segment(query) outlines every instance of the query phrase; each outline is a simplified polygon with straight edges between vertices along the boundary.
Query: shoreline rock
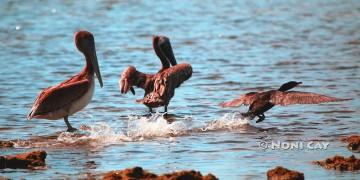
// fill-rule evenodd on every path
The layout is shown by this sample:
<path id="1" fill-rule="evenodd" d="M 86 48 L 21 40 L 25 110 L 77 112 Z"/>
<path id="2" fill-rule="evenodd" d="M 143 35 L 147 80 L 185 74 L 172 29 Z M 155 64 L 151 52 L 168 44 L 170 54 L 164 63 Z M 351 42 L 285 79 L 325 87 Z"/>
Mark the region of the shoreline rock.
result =
<path id="1" fill-rule="evenodd" d="M 360 153 L 360 135 L 353 135 L 351 136 L 342 138 L 341 140 L 349 143 L 347 147 L 349 150 L 355 152 Z"/>
<path id="2" fill-rule="evenodd" d="M 45 165 L 45 159 L 47 155 L 45 151 L 40 150 L 29 152 L 14 155 L 4 156 L 0 156 L 0 169 L 10 168 L 13 169 L 35 169 L 46 166 Z"/>
<path id="3" fill-rule="evenodd" d="M 157 175 L 155 174 L 142 169 L 141 167 L 136 167 L 132 168 L 129 168 L 122 170 L 111 171 L 107 173 L 103 176 L 103 180 L 107 180 L 128 179 L 143 179 L 164 180 L 179 180 L 183 179 L 198 180 L 218 180 L 218 178 L 211 174 L 209 174 L 205 176 L 203 176 L 200 172 L 192 170 L 179 171 L 171 173 L 167 173 L 162 175 Z"/>
<path id="4" fill-rule="evenodd" d="M 14 147 L 14 143 L 10 141 L 1 141 L 0 139 L 0 148 L 10 148 Z"/>
<path id="5" fill-rule="evenodd" d="M 218 180 L 218 178 L 211 174 L 211 173 L 204 176 L 198 171 L 192 170 L 182 170 L 184 171 L 179 171 L 171 173 L 167 173 L 162 175 L 157 178 L 160 180 L 166 180 L 170 179 L 174 180 L 179 179 L 177 180 L 186 179 L 190 179 L 207 180 Z"/>
<path id="6" fill-rule="evenodd" d="M 304 180 L 304 174 L 300 172 L 292 170 L 287 169 L 281 166 L 278 166 L 273 169 L 269 170 L 267 173 L 267 179 L 270 180 Z"/>
<path id="7" fill-rule="evenodd" d="M 360 170 L 360 159 L 358 159 L 353 155 L 347 158 L 339 155 L 335 155 L 335 156 L 331 158 L 327 158 L 326 160 L 320 161 L 314 161 L 314 163 L 323 167 L 327 169 L 332 169 L 342 171 L 353 171 Z"/>

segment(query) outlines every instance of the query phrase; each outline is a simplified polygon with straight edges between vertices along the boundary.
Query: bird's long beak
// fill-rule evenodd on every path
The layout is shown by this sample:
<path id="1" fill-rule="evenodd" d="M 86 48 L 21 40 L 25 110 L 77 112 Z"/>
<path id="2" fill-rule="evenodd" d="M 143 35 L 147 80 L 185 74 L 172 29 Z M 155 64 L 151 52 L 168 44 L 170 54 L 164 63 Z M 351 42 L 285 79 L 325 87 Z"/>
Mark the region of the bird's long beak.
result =
<path id="1" fill-rule="evenodd" d="M 131 91 L 133 95 L 135 95 L 135 91 L 133 87 L 131 85 L 130 90 Z"/>
<path id="2" fill-rule="evenodd" d="M 96 52 L 95 50 L 91 51 L 93 52 L 90 58 L 91 58 L 91 63 L 92 65 L 97 78 L 98 78 L 98 80 L 101 88 L 102 87 L 103 87 L 102 77 L 101 76 L 100 69 L 98 63 Z"/>
<path id="3" fill-rule="evenodd" d="M 171 44 L 169 39 L 167 39 L 167 41 L 163 43 L 158 44 L 159 48 L 163 54 L 167 59 L 172 66 L 173 66 L 177 65 L 176 59 L 173 52 Z"/>
<path id="4" fill-rule="evenodd" d="M 121 92 L 126 94 L 129 90 L 130 90 L 133 95 L 135 95 L 135 91 L 133 87 L 130 85 L 129 84 L 129 83 L 125 81 L 122 86 L 122 88 Z"/>
<path id="5" fill-rule="evenodd" d="M 133 95 L 135 95 L 135 91 L 133 87 L 132 85 L 131 87 L 131 85 L 126 78 L 123 79 L 122 77 L 120 85 L 121 86 L 120 89 L 122 94 L 125 94 L 130 90 Z"/>

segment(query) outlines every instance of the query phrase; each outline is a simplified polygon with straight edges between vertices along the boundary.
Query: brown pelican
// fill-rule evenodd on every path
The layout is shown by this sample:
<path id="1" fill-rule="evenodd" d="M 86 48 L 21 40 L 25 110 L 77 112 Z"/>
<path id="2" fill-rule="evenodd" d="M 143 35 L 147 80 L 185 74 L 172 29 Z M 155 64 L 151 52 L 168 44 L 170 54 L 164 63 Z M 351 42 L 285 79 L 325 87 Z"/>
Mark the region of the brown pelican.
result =
<path id="1" fill-rule="evenodd" d="M 177 64 L 175 57 L 172 50 L 171 44 L 169 38 L 162 36 L 153 36 L 153 47 L 162 64 L 161 69 L 155 74 L 147 74 L 137 71 L 135 67 L 131 66 L 124 70 L 122 74 L 119 82 L 121 93 L 126 93 L 130 90 L 134 95 L 135 93 L 133 86 L 141 88 L 145 90 L 144 98 L 136 101 L 145 105 L 149 108 L 150 112 L 152 112 L 152 108 L 163 106 L 166 113 L 169 102 L 174 95 L 175 89 L 179 87 L 182 83 L 191 77 L 192 73 L 192 68 L 190 64 L 185 63 Z"/>
<path id="2" fill-rule="evenodd" d="M 93 95 L 94 89 L 94 73 L 95 73 L 99 81 L 101 88 L 103 85 L 102 80 L 97 59 L 94 38 L 90 32 L 84 31 L 75 32 L 75 42 L 77 49 L 85 55 L 86 63 L 83 69 L 80 73 L 57 85 L 44 89 L 36 99 L 34 104 L 27 118 L 30 119 L 34 118 L 55 120 L 63 118 L 67 126 L 67 132 L 77 130 L 71 126 L 68 120 L 68 117 L 84 108 L 90 101 Z"/>
<path id="3" fill-rule="evenodd" d="M 350 100 L 351 99 L 341 99 L 323 95 L 308 92 L 288 91 L 293 88 L 302 83 L 301 82 L 291 81 L 284 84 L 277 90 L 273 90 L 262 92 L 250 92 L 239 97 L 231 101 L 221 103 L 220 106 L 225 107 L 230 107 L 239 106 L 243 105 L 250 106 L 248 112 L 242 114 L 243 116 L 248 117 L 252 119 L 258 116 L 259 118 L 256 123 L 263 121 L 265 117 L 264 113 L 276 105 L 280 105 L 284 106 L 296 104 L 317 104 L 321 103 L 330 102 Z"/>

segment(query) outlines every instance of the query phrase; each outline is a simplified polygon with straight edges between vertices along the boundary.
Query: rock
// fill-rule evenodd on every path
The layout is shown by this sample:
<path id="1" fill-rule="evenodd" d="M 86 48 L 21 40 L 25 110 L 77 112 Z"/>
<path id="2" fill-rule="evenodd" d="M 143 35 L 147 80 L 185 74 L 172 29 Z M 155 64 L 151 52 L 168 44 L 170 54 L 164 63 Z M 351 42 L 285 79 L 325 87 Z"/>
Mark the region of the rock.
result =
<path id="1" fill-rule="evenodd" d="M 198 171 L 191 170 L 189 171 L 180 171 L 162 175 L 157 178 L 159 180 L 195 180 L 218 180 L 218 178 L 211 174 L 204 176 Z"/>
<path id="2" fill-rule="evenodd" d="M 139 179 L 166 180 L 180 180 L 184 179 L 188 180 L 217 180 L 217 179 L 214 175 L 210 174 L 203 176 L 200 172 L 196 171 L 183 171 L 175 172 L 158 176 L 158 175 L 154 174 L 142 169 L 141 167 L 133 167 L 135 168 L 130 168 L 123 170 L 113 171 L 109 172 L 104 175 L 103 180 L 107 180 L 128 179 Z"/>
<path id="3" fill-rule="evenodd" d="M 11 156 L 0 156 L 0 169 L 10 168 L 15 169 L 19 168 L 24 169 L 35 169 L 39 167 L 44 167 L 45 165 L 45 161 L 46 155 L 47 155 L 45 151 L 37 150 L 39 151 L 34 151 L 26 153 L 19 154 Z"/>
<path id="4" fill-rule="evenodd" d="M 0 141 L 0 148 L 9 148 L 14 146 L 14 143 L 10 141 Z"/>
<path id="5" fill-rule="evenodd" d="M 342 156 L 337 155 L 332 158 L 327 158 L 326 160 L 320 161 L 315 161 L 314 163 L 323 167 L 327 169 L 333 169 L 343 171 L 351 171 L 360 170 L 360 159 L 355 159 L 357 158 L 353 155 L 348 158 L 346 158 Z"/>
<path id="6" fill-rule="evenodd" d="M 133 167 L 135 168 L 130 168 L 123 170 L 113 171 L 109 172 L 104 175 L 103 180 L 107 180 L 126 179 L 132 179 L 130 178 L 139 179 L 153 179 L 157 177 L 157 175 L 152 173 L 150 173 L 144 170 L 140 167 Z"/>
<path id="7" fill-rule="evenodd" d="M 270 180 L 304 180 L 304 174 L 300 172 L 287 169 L 283 167 L 279 166 L 275 167 L 277 168 L 272 169 L 267 172 L 267 179 Z"/>
<path id="8" fill-rule="evenodd" d="M 348 147 L 348 149 L 355 152 L 360 153 L 360 135 L 353 135 L 348 137 L 342 138 L 342 141 L 345 141 L 349 143 L 347 147 Z"/>

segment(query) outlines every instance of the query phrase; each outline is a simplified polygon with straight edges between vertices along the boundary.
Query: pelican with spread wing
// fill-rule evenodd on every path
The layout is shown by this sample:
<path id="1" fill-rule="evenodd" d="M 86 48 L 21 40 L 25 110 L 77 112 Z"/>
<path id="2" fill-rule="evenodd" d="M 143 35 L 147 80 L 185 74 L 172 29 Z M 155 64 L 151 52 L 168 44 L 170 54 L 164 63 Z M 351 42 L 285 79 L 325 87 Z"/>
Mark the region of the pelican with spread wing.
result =
<path id="1" fill-rule="evenodd" d="M 175 89 L 179 87 L 182 83 L 190 78 L 192 74 L 192 68 L 190 64 L 185 63 L 177 64 L 175 57 L 172 50 L 171 44 L 169 38 L 162 36 L 153 36 L 153 48 L 156 54 L 159 58 L 162 64 L 161 69 L 155 74 L 147 74 L 137 71 L 135 67 L 131 66 L 124 70 L 122 74 L 119 82 L 121 94 L 125 94 L 130 90 L 135 96 L 135 91 L 133 87 L 134 86 L 141 88 L 145 90 L 144 98 L 136 101 L 145 105 L 149 108 L 151 113 L 153 108 L 164 106 L 165 112 L 167 112 L 167 108 L 169 103 L 175 92 Z"/>
<path id="2" fill-rule="evenodd" d="M 242 114 L 242 115 L 251 119 L 255 118 L 256 116 L 259 118 L 256 123 L 263 121 L 265 117 L 264 113 L 269 110 L 276 105 L 286 106 L 296 104 L 318 104 L 328 102 L 332 102 L 349 100 L 351 99 L 342 99 L 328 96 L 309 92 L 287 91 L 293 88 L 302 83 L 301 82 L 291 81 L 284 84 L 277 90 L 273 90 L 261 92 L 250 92 L 239 97 L 231 101 L 221 103 L 220 106 L 225 107 L 234 107 L 243 105 L 250 106 L 248 112 Z"/>

